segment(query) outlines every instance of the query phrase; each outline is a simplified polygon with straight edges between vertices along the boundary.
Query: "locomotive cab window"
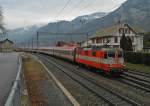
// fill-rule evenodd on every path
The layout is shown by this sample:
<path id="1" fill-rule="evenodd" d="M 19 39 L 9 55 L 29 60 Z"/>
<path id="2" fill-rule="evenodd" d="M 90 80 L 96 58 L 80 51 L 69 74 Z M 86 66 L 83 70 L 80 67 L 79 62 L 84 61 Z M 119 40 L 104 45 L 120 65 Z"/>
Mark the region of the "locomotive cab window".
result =
<path id="1" fill-rule="evenodd" d="M 108 57 L 110 57 L 114 58 L 116 54 L 115 52 L 108 52 Z M 122 54 L 121 50 L 120 52 L 117 53 L 119 54 L 117 54 L 119 58 L 121 58 L 123 54 Z"/>
<path id="2" fill-rule="evenodd" d="M 115 52 L 108 52 L 108 57 L 115 57 Z"/>

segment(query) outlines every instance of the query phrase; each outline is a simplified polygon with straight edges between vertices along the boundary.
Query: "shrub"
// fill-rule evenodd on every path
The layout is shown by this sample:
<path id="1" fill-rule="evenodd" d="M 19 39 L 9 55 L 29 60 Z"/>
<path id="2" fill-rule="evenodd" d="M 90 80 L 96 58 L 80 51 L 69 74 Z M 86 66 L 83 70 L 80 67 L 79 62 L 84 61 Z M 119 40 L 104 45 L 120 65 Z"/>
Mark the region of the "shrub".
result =
<path id="1" fill-rule="evenodd" d="M 144 64 L 150 66 L 150 53 L 142 53 L 136 52 L 138 53 L 132 52 L 125 52 L 125 61 L 128 62 L 136 64 Z"/>

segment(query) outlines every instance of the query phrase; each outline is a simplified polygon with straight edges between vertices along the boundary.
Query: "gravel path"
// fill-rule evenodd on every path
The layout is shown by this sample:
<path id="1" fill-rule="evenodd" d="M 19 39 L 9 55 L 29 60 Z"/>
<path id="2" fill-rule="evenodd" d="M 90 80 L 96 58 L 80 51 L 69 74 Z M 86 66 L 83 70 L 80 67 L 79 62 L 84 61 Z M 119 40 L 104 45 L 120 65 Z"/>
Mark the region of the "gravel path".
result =
<path id="1" fill-rule="evenodd" d="M 9 93 L 12 86 L 12 83 L 15 78 L 16 78 L 18 65 L 17 66 L 18 61 L 18 57 L 19 57 L 17 53 L 0 53 L 0 106 L 3 106 L 7 98 Z"/>
<path id="2" fill-rule="evenodd" d="M 32 58 L 26 58 L 28 59 L 24 59 L 24 73 L 27 86 L 27 90 L 28 90 L 29 97 L 31 104 L 31 106 L 72 106 L 72 105 L 68 99 L 66 98 L 62 92 L 58 87 L 53 80 L 48 74 L 45 70 L 43 66 L 36 60 Z"/>

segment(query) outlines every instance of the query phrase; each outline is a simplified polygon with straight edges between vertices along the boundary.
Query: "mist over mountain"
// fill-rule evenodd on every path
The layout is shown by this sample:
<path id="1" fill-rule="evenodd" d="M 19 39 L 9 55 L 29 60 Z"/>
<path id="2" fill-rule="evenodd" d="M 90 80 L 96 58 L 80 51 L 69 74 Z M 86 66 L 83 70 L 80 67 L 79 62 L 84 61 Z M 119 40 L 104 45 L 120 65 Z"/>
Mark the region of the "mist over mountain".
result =
<path id="1" fill-rule="evenodd" d="M 13 30 L 9 30 L 7 31 L 7 35 L 9 39 L 15 41 L 22 42 L 26 40 L 30 39 L 36 35 L 36 31 L 41 27 L 43 26 L 41 25 L 32 25 L 34 26 L 30 26 L 22 28 L 18 28 Z"/>
<path id="2" fill-rule="evenodd" d="M 21 28 L 20 28 L 13 30 L 8 31 L 8 36 L 11 40 L 15 41 L 16 40 L 18 41 L 19 39 L 20 42 L 25 41 L 29 39 L 31 39 L 31 37 L 36 37 L 37 31 L 38 31 L 40 36 L 44 36 L 42 37 L 40 37 L 41 42 L 43 42 L 43 39 L 45 43 L 49 43 L 51 42 L 48 41 L 52 40 L 55 41 L 53 42 L 50 43 L 55 43 L 56 39 L 60 39 L 64 40 L 64 39 L 69 41 L 70 39 L 74 39 L 70 37 L 72 36 L 67 37 L 69 36 L 66 37 L 66 35 L 58 35 L 56 38 L 55 35 L 50 35 L 48 34 L 49 32 L 54 33 L 58 32 L 63 33 L 71 32 L 72 31 L 76 29 L 81 28 L 82 24 L 81 21 L 87 22 L 86 23 L 91 21 L 97 18 L 105 17 L 106 13 L 98 12 L 100 13 L 96 13 L 88 15 L 80 16 L 71 21 L 67 21 L 63 20 L 58 22 L 53 22 L 49 23 L 46 25 L 41 25 L 43 26 L 38 25 L 34 25 L 29 27 Z M 74 38 L 77 40 L 81 38 Z M 85 36 L 84 34 L 83 38 Z M 48 42 L 45 42 L 46 41 Z"/>

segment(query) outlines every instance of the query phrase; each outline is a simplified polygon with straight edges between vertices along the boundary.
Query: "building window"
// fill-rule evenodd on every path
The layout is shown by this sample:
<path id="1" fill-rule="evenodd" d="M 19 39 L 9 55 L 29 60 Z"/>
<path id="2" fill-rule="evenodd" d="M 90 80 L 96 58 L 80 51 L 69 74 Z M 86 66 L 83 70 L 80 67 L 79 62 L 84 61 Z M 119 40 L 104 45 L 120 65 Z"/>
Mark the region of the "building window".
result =
<path id="1" fill-rule="evenodd" d="M 119 29 L 119 34 L 122 34 L 122 28 Z"/>
<path id="2" fill-rule="evenodd" d="M 97 43 L 101 43 L 101 38 L 97 38 Z"/>
<path id="3" fill-rule="evenodd" d="M 133 36 L 129 39 L 131 39 L 132 43 L 134 43 L 134 37 Z"/>
<path id="4" fill-rule="evenodd" d="M 95 39 L 92 39 L 92 43 L 95 43 Z"/>
<path id="5" fill-rule="evenodd" d="M 128 29 L 126 27 L 125 29 L 125 34 L 129 33 L 128 32 Z"/>
<path id="6" fill-rule="evenodd" d="M 96 38 L 96 43 L 99 43 L 99 38 Z"/>
<path id="7" fill-rule="evenodd" d="M 100 38 L 99 37 L 99 42 L 102 43 L 102 39 Z"/>
<path id="8" fill-rule="evenodd" d="M 129 28 L 129 33 L 130 35 L 130 31 L 131 31 Z"/>
<path id="9" fill-rule="evenodd" d="M 105 38 L 103 38 L 103 43 L 105 43 Z"/>
<path id="10" fill-rule="evenodd" d="M 115 43 L 118 43 L 118 37 L 115 37 L 114 40 Z"/>

